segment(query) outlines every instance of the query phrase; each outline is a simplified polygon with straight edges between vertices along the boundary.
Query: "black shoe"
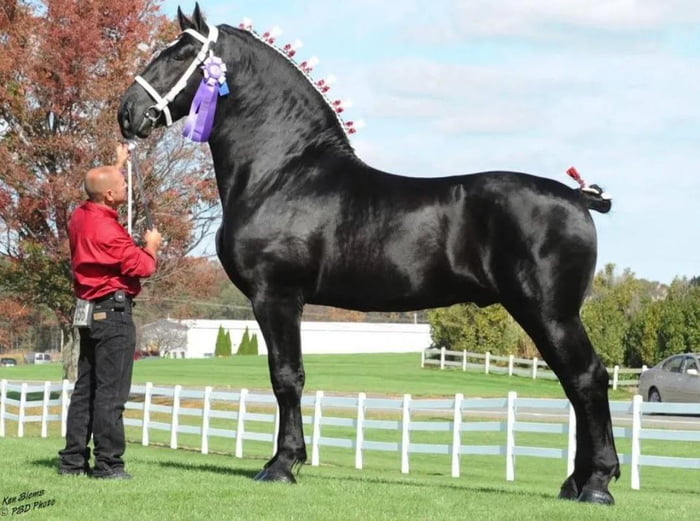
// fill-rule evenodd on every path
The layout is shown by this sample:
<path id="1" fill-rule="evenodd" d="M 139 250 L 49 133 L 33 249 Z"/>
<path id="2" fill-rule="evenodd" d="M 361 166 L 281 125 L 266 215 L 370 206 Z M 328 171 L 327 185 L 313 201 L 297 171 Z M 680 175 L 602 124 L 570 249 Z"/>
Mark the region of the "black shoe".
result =
<path id="1" fill-rule="evenodd" d="M 123 469 L 115 469 L 110 471 L 93 471 L 90 477 L 97 479 L 112 479 L 127 480 L 132 479 L 132 476 Z"/>

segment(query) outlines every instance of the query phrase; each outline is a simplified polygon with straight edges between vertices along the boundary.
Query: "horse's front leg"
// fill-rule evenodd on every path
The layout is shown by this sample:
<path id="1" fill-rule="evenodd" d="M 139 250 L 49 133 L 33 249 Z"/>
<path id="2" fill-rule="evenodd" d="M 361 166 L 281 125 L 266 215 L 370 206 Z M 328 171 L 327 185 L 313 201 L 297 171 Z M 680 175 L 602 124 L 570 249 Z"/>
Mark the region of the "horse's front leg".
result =
<path id="1" fill-rule="evenodd" d="M 296 482 L 292 471 L 294 466 L 305 462 L 307 457 L 304 439 L 300 402 L 305 380 L 305 376 L 301 354 L 300 323 L 303 301 L 297 296 L 279 296 L 266 294 L 254 299 L 253 304 L 254 312 L 265 340 L 268 352 L 268 362 L 272 386 L 279 406 L 279 429 L 277 451 L 273 458 L 267 462 L 264 468 L 254 479 L 263 481 Z"/>

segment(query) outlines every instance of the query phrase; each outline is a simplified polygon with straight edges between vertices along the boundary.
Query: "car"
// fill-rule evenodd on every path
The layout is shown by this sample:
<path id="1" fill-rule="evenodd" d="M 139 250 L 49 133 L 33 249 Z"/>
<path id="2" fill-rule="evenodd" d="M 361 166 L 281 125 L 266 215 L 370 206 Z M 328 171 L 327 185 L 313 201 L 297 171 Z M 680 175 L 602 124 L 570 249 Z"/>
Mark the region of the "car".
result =
<path id="1" fill-rule="evenodd" d="M 3 357 L 4 358 L 0 358 L 0 367 L 12 367 L 17 365 L 17 362 L 15 358 Z"/>
<path id="2" fill-rule="evenodd" d="M 25 359 L 28 364 L 47 364 L 52 362 L 50 353 L 41 352 L 31 352 L 26 355 Z"/>
<path id="3" fill-rule="evenodd" d="M 686 353 L 671 356 L 641 374 L 639 384 L 639 394 L 646 400 L 650 402 L 669 402 L 700 403 L 700 353 Z"/>

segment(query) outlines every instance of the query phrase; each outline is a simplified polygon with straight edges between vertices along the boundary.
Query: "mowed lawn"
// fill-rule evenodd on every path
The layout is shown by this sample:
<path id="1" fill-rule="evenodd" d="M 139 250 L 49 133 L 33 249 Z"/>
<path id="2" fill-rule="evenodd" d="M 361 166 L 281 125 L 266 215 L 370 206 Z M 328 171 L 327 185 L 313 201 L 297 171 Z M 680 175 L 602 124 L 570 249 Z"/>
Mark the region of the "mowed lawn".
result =
<path id="1" fill-rule="evenodd" d="M 250 521 L 373 521 L 390 520 L 423 521 L 454 520 L 532 521 L 551 520 L 629 521 L 696 520 L 700 510 L 699 479 L 679 479 L 673 470 L 645 469 L 643 491 L 633 491 L 621 481 L 610 486 L 618 504 L 613 508 L 581 504 L 555 499 L 564 475 L 563 462 L 526 458 L 518 459 L 518 479 L 514 482 L 505 482 L 501 458 L 471 458 L 459 478 L 451 478 L 440 468 L 403 475 L 396 470 L 395 462 L 385 468 L 378 465 L 361 471 L 352 468 L 350 455 L 346 465 L 303 466 L 296 485 L 257 483 L 250 479 L 261 467 L 263 460 L 252 458 L 237 459 L 229 455 L 209 454 L 129 444 L 127 452 L 128 468 L 135 478 L 130 481 L 98 481 L 83 477 L 63 477 L 56 473 L 56 452 L 61 446 L 61 438 L 0 438 L 3 469 L 0 473 L 0 494 L 5 498 L 19 497 L 23 493 L 43 491 L 40 497 L 3 506 L 10 520 L 13 507 L 30 503 L 30 510 L 21 515 L 22 519 L 68 521 L 82 520 L 197 521 L 241 520 Z"/>
<path id="2" fill-rule="evenodd" d="M 455 369 L 420 368 L 420 353 L 408 354 L 328 355 L 308 355 L 304 357 L 306 376 L 305 393 L 320 390 L 331 392 L 356 393 L 361 392 L 396 395 L 409 394 L 416 396 L 454 396 L 457 392 L 467 396 L 502 397 L 512 390 L 523 396 L 563 398 L 564 394 L 558 382 L 549 380 L 500 375 L 488 375 L 472 370 L 465 372 Z M 206 386 L 236 390 L 243 388 L 259 390 L 271 390 L 266 356 L 234 356 L 230 358 L 208 359 L 148 359 L 135 361 L 133 383 L 151 382 L 157 384 L 200 388 Z M 61 380 L 63 367 L 59 364 L 37 366 L 27 365 L 0 369 L 0 379 L 54 381 Z M 618 390 L 610 393 L 611 399 L 626 400 L 633 394 L 628 390 Z"/>
<path id="3" fill-rule="evenodd" d="M 247 442 L 242 460 L 233 457 L 233 439 L 215 439 L 210 444 L 211 455 L 189 450 L 139 445 L 140 428 L 127 428 L 129 443 L 125 460 L 135 480 L 122 482 L 101 482 L 82 477 L 58 476 L 56 452 L 63 446 L 56 423 L 50 426 L 48 439 L 39 438 L 38 424 L 29 425 L 26 438 L 16 438 L 16 422 L 7 422 L 8 437 L 0 439 L 0 491 L 8 517 L 20 505 L 30 505 L 21 518 L 35 520 L 234 520 L 326 521 L 421 520 L 557 520 L 672 521 L 696 520 L 700 512 L 700 471 L 644 467 L 641 492 L 629 489 L 629 468 L 623 465 L 621 481 L 610 485 L 618 506 L 607 508 L 556 500 L 557 492 L 566 474 L 566 461 L 523 457 L 516 458 L 516 482 L 506 482 L 503 456 L 462 456 L 460 478 L 450 477 L 449 456 L 411 455 L 411 474 L 401 475 L 398 453 L 368 452 L 363 470 L 355 470 L 353 450 L 323 448 L 320 467 L 303 466 L 297 486 L 257 483 L 251 480 L 270 455 L 270 443 Z M 396 395 L 407 393 L 417 396 L 505 396 L 511 389 L 523 396 L 564 397 L 558 382 L 454 370 L 421 369 L 419 355 L 377 355 L 315 355 L 306 357 L 307 392 L 321 390 L 346 394 L 361 392 Z M 144 360 L 135 362 L 134 383 L 178 384 L 195 389 L 208 385 L 218 388 L 270 390 L 266 357 L 236 357 L 229 359 L 182 360 Z M 15 380 L 60 380 L 60 365 L 0 368 L 0 377 Z M 698 444 L 657 443 L 648 449 L 661 454 L 666 445 L 673 445 L 672 455 L 684 455 Z M 527 445 L 547 444 L 542 436 L 522 434 L 517 442 Z M 501 444 L 497 435 L 484 435 L 483 440 L 468 434 L 472 443 Z M 182 435 L 181 445 L 198 448 L 198 437 Z M 151 432 L 152 442 L 167 444 L 167 433 Z M 24 501 L 10 499 L 41 490 L 41 495 Z M 612 398 L 629 400 L 629 391 L 617 391 Z M 626 439 L 617 448 L 629 452 Z M 431 435 L 423 442 L 442 442 Z M 385 440 L 397 434 L 386 433 Z"/>

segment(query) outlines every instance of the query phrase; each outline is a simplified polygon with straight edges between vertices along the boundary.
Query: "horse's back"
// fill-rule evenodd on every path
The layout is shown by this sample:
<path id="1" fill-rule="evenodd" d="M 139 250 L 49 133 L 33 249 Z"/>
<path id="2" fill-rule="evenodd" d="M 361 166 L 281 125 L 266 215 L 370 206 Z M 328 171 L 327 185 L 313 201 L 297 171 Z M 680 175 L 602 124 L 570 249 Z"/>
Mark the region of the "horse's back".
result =
<path id="1" fill-rule="evenodd" d="M 411 178 L 365 171 L 341 192 L 337 210 L 325 222 L 320 261 L 309 301 L 365 309 L 410 309 L 441 306 L 468 300 L 485 305 L 502 299 L 502 295 L 525 270 L 529 275 L 521 283 L 531 288 L 542 283 L 543 278 L 557 276 L 546 266 L 571 266 L 570 257 L 575 254 L 584 279 L 589 278 L 590 260 L 595 260 L 595 233 L 588 211 L 577 192 L 554 180 L 511 172 L 489 172 L 441 178 Z"/>

